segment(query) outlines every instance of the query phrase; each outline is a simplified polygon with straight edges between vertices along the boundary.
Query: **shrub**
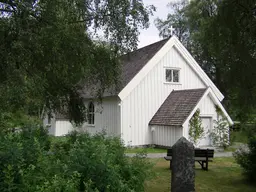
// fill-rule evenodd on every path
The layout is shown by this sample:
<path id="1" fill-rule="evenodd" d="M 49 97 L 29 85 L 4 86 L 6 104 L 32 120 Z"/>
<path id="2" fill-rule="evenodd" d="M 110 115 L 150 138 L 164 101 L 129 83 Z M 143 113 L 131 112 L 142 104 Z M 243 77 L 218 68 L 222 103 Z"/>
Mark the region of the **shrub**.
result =
<path id="1" fill-rule="evenodd" d="M 11 132 L 5 135 L 0 135 L 0 191 L 33 191 L 37 192 L 50 191 L 62 192 L 83 191 L 116 191 L 120 192 L 137 191 L 144 191 L 144 181 L 151 175 L 150 172 L 152 166 L 147 160 L 145 154 L 139 154 L 135 157 L 131 158 L 125 156 L 125 147 L 119 138 L 113 137 L 108 137 L 104 134 L 99 134 L 92 136 L 85 134 L 73 133 L 62 139 L 57 138 L 56 140 L 48 136 L 46 131 L 40 127 L 34 126 L 30 127 L 25 127 L 19 132 Z"/>
<path id="2" fill-rule="evenodd" d="M 141 154 L 135 157 L 131 158 L 127 158 L 124 153 L 125 152 L 125 148 L 119 138 L 111 137 L 107 137 L 103 134 L 98 134 L 94 136 L 90 136 L 89 134 L 83 134 L 79 135 L 76 135 L 76 139 L 69 153 L 69 159 L 67 163 L 70 172 L 78 171 L 81 175 L 80 188 L 81 191 L 85 190 L 85 186 L 83 184 L 84 181 L 90 181 L 91 183 L 90 187 L 95 190 L 96 189 L 100 191 L 143 191 L 144 187 L 144 183 L 145 179 L 149 176 L 151 164 L 145 159 L 145 155 Z M 70 142 L 74 141 L 74 133 L 70 137 Z"/>
<path id="3" fill-rule="evenodd" d="M 46 149 L 49 149 L 49 142 L 47 132 L 43 127 L 37 126 L 27 126 L 20 128 L 18 132 L 6 132 L 6 134 L 1 134 L 0 137 L 0 191 L 21 191 L 25 184 L 24 181 L 24 175 L 29 172 L 27 170 L 38 165 L 43 154 Z"/>
<path id="4" fill-rule="evenodd" d="M 200 139 L 204 137 L 204 129 L 202 125 L 202 121 L 200 117 L 200 111 L 198 108 L 197 110 L 192 117 L 189 122 L 189 137 L 192 143 L 196 146 L 197 146 Z"/>
<path id="5" fill-rule="evenodd" d="M 243 168 L 245 176 L 246 176 L 249 181 L 256 182 L 256 143 L 256 136 L 251 136 L 253 137 L 249 138 L 248 147 L 247 146 L 243 146 L 241 147 L 233 153 L 237 163 Z"/>
<path id="6" fill-rule="evenodd" d="M 214 146 L 216 146 L 223 147 L 224 149 L 228 147 L 230 145 L 229 128 L 229 124 L 227 119 L 223 113 L 219 108 L 220 107 L 216 106 L 217 120 L 214 120 L 214 126 L 209 135 L 212 141 Z"/>

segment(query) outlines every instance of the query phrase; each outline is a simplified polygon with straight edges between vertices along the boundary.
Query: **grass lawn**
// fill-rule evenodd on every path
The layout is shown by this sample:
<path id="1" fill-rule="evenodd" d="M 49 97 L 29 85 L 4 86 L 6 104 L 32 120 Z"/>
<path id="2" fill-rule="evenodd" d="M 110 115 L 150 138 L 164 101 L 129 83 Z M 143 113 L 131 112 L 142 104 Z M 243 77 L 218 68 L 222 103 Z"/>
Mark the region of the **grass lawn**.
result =
<path id="1" fill-rule="evenodd" d="M 209 163 L 209 171 L 202 171 L 196 162 L 196 191 L 199 192 L 256 192 L 256 186 L 253 186 L 245 182 L 241 171 L 242 171 L 238 164 L 236 164 L 233 158 L 215 158 L 214 161 Z M 155 163 L 154 170 L 156 177 L 153 179 L 145 183 L 145 192 L 170 192 L 170 183 L 171 179 L 170 176 L 169 163 L 163 159 L 153 159 L 149 161 L 153 161 Z"/>
<path id="2" fill-rule="evenodd" d="M 231 133 L 230 137 L 232 142 L 234 142 L 247 143 L 248 141 L 248 134 L 250 133 L 246 133 L 248 132 L 244 130 L 244 131 L 231 132 Z"/>
<path id="3" fill-rule="evenodd" d="M 128 153 L 137 153 L 141 152 L 152 153 L 166 153 L 167 151 L 167 149 L 155 148 L 150 147 L 148 148 L 141 148 L 137 147 L 139 148 L 127 148 L 125 152 Z"/>

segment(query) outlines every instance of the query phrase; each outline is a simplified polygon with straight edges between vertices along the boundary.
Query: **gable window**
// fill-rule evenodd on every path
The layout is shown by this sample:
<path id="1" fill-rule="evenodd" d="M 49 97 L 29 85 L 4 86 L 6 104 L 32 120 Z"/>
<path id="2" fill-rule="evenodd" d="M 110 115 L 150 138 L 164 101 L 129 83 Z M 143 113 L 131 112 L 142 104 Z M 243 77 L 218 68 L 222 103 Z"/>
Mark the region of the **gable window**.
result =
<path id="1" fill-rule="evenodd" d="M 180 76 L 179 78 L 180 74 L 180 70 L 178 69 L 167 69 L 169 68 L 165 69 L 165 81 L 168 82 L 179 83 L 180 81 Z"/>
<path id="2" fill-rule="evenodd" d="M 93 102 L 90 102 L 88 106 L 88 124 L 93 125 L 94 125 L 95 117 L 95 111 Z"/>

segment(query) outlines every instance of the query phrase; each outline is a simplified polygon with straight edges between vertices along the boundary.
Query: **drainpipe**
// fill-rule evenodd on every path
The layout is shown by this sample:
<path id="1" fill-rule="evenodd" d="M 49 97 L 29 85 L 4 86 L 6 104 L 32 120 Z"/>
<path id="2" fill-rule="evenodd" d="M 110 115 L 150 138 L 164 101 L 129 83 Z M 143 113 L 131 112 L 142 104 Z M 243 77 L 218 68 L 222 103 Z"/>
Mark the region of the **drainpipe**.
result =
<path id="1" fill-rule="evenodd" d="M 123 122 L 122 124 L 123 118 L 123 106 L 122 108 L 123 104 L 122 106 L 123 102 L 121 100 L 119 104 L 118 104 L 120 108 L 119 107 L 120 111 L 120 133 L 121 135 L 120 136 L 123 141 L 124 141 L 123 136 Z"/>
<path id="2" fill-rule="evenodd" d="M 154 141 L 154 137 L 155 127 L 153 125 L 151 128 L 152 136 L 152 140 L 151 144 L 154 145 L 155 145 Z"/>

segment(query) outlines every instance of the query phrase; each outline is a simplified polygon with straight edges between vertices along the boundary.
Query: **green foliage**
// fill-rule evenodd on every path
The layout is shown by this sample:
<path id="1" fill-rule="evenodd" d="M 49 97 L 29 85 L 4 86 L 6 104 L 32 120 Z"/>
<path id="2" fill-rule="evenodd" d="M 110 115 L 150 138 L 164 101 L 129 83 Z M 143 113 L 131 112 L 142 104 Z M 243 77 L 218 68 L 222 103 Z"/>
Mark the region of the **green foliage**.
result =
<path id="1" fill-rule="evenodd" d="M 172 10 L 168 14 L 166 20 L 158 18 L 155 20 L 155 24 L 157 28 L 159 31 L 159 35 L 164 38 L 168 38 L 170 35 L 170 28 L 171 26 L 175 28 L 175 34 L 179 39 L 187 48 L 190 47 L 190 40 L 191 40 L 188 26 L 188 22 L 184 15 L 185 13 L 185 9 L 188 4 L 188 0 L 182 0 L 178 1 L 170 2 L 167 6 Z"/>
<path id="2" fill-rule="evenodd" d="M 38 124 L 42 123 L 37 118 L 24 114 L 23 111 L 19 110 L 18 110 L 14 112 L 6 112 L 0 109 L 0 125 L 1 129 L 0 130 L 0 134 L 4 134 L 6 132 L 17 129 L 22 126 L 24 126 L 30 124 Z"/>
<path id="3" fill-rule="evenodd" d="M 78 124 L 84 121 L 86 111 L 82 97 L 83 93 L 90 94 L 96 97 L 100 97 L 106 89 L 111 88 L 115 89 L 118 85 L 119 63 L 118 58 L 120 53 L 136 48 L 140 28 L 144 28 L 148 26 L 149 16 L 155 7 L 145 7 L 141 0 L 121 0 L 102 1 L 94 0 L 87 1 L 75 0 L 31 0 L 17 1 L 11 0 L 9 1 L 0 1 L 0 109 L 8 113 L 13 113 L 18 110 L 27 115 L 41 117 L 49 112 L 65 112 L 71 120 Z M 104 35 L 102 37 L 97 37 L 98 32 Z"/>
<path id="4" fill-rule="evenodd" d="M 217 120 L 214 120 L 214 126 L 210 133 L 210 137 L 213 143 L 213 145 L 223 147 L 224 149 L 228 147 L 230 143 L 229 132 L 229 124 L 227 119 L 220 109 L 216 106 Z"/>
<path id="5" fill-rule="evenodd" d="M 227 0 L 223 1 L 213 0 L 192 0 L 189 4 L 184 1 L 172 4 L 173 9 L 168 16 L 166 20 L 157 20 L 156 22 L 161 36 L 169 36 L 168 28 L 171 25 L 178 29 L 177 34 L 179 38 L 192 54 L 196 60 L 225 96 L 224 104 L 232 113 L 233 117 L 244 121 L 248 119 L 250 115 L 255 113 L 256 97 L 256 81 L 251 80 L 255 78 L 256 64 L 255 50 L 256 42 L 255 34 L 256 30 L 255 8 L 256 6 L 255 1 L 249 0 L 242 1 L 238 0 Z"/>
<path id="6" fill-rule="evenodd" d="M 196 146 L 201 138 L 204 137 L 204 129 L 202 125 L 202 122 L 200 116 L 200 110 L 198 109 L 194 114 L 190 120 L 189 123 L 189 135 L 190 139 L 193 143 Z"/>
<path id="7" fill-rule="evenodd" d="M 31 126 L 25 126 L 21 127 L 13 132 L 8 132 L 0 135 L 0 187 L 0 191 L 18 191 L 24 187 L 25 187 L 25 178 L 29 169 L 34 170 L 44 154 L 44 152 L 48 150 L 50 146 L 50 141 L 48 138 L 47 131 L 43 127 Z"/>
<path id="8" fill-rule="evenodd" d="M 0 191 L 33 191 L 37 192 L 50 191 L 68 192 L 77 191 L 121 191 L 125 192 L 132 191 L 144 191 L 144 182 L 150 175 L 152 165 L 146 159 L 144 154 L 139 154 L 135 157 L 131 158 L 125 156 L 124 152 L 125 148 L 119 138 L 107 137 L 103 134 L 98 134 L 94 136 L 87 134 L 80 134 L 73 132 L 65 138 L 51 138 L 44 129 L 35 126 L 33 127 L 27 127 L 22 129 L 18 132 L 10 132 L 5 135 L 0 135 Z"/>
<path id="9" fill-rule="evenodd" d="M 256 139 L 255 135 L 253 136 L 251 136 L 248 143 L 248 150 L 246 147 L 242 147 L 236 151 L 233 154 L 237 162 L 243 169 L 246 176 L 248 180 L 254 183 L 256 182 L 256 163 L 255 165 L 256 159 Z"/>
<path id="10" fill-rule="evenodd" d="M 246 132 L 241 130 L 239 131 L 232 131 L 230 134 L 230 144 L 237 142 L 240 143 L 247 143 L 248 141 L 248 136 Z"/>

